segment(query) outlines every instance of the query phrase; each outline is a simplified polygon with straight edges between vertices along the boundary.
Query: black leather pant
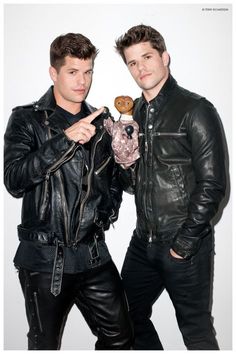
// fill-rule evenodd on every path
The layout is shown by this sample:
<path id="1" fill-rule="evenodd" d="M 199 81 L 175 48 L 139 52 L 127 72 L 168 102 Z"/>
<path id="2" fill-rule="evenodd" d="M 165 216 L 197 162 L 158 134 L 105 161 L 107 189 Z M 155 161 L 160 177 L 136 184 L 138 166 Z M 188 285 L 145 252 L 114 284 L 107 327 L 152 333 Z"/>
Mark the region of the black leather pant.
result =
<path id="1" fill-rule="evenodd" d="M 122 276 L 129 304 L 131 317 L 133 321 L 135 340 L 133 348 L 136 350 L 162 350 L 163 348 L 158 335 L 150 318 L 152 313 L 152 306 L 165 288 L 174 306 L 179 328 L 182 334 L 185 345 L 190 350 L 218 350 L 219 348 L 216 340 L 211 315 L 213 258 L 214 254 L 213 239 L 211 233 L 202 240 L 201 247 L 195 256 L 188 260 L 173 258 L 170 254 L 171 240 L 155 241 L 151 245 L 146 241 L 135 236 L 131 240 L 126 256 L 122 272 Z"/>
<path id="2" fill-rule="evenodd" d="M 28 342 L 28 350 L 59 350 L 61 345 L 61 340 L 68 313 L 75 303 L 83 315 L 92 332 L 98 338 L 94 349 L 101 350 L 125 350 L 130 349 L 132 342 L 132 330 L 128 313 L 127 303 L 123 290 L 120 277 L 116 268 L 112 261 L 104 265 L 82 274 L 64 274 L 62 284 L 61 293 L 56 297 L 52 295 L 50 291 L 51 279 L 51 274 L 47 273 L 32 272 L 24 269 L 20 269 L 19 274 L 20 281 L 25 299 L 27 317 L 29 325 Z"/>

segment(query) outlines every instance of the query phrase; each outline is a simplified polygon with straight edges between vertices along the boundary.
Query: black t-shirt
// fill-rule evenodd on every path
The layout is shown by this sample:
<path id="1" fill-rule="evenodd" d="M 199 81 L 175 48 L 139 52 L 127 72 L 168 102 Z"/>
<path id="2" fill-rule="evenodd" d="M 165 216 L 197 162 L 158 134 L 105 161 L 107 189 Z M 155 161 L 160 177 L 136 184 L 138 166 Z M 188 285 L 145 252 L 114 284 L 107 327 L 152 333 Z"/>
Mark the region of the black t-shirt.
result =
<path id="1" fill-rule="evenodd" d="M 86 117 L 86 116 L 90 114 L 90 113 L 85 105 L 85 104 L 82 103 L 80 112 L 73 114 L 67 111 L 61 107 L 60 106 L 56 106 L 56 110 L 55 111 L 56 114 L 63 115 L 66 119 L 70 125 L 72 125 L 81 119 Z"/>
<path id="2" fill-rule="evenodd" d="M 91 113 L 88 109 L 84 103 L 82 103 L 80 112 L 73 114 L 65 110 L 61 107 L 60 106 L 56 106 L 56 108 L 55 113 L 64 117 L 70 125 L 72 125 L 82 119 L 86 117 Z M 83 147 L 84 148 L 83 150 L 85 154 L 86 163 L 89 168 L 90 164 L 90 147 L 91 145 L 89 141 L 88 143 L 84 144 Z"/>

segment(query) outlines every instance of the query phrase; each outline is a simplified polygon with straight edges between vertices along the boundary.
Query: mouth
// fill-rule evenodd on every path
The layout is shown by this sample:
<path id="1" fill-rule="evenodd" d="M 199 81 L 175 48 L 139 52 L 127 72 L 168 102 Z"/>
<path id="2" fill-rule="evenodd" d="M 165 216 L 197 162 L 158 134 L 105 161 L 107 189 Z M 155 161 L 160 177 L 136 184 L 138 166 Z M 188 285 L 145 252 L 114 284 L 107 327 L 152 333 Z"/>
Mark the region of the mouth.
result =
<path id="1" fill-rule="evenodd" d="M 147 73 L 143 74 L 140 76 L 140 80 L 143 80 L 152 75 L 150 74 L 152 73 Z"/>
<path id="2" fill-rule="evenodd" d="M 74 89 L 73 92 L 75 92 L 77 94 L 85 94 L 86 90 L 84 89 Z"/>

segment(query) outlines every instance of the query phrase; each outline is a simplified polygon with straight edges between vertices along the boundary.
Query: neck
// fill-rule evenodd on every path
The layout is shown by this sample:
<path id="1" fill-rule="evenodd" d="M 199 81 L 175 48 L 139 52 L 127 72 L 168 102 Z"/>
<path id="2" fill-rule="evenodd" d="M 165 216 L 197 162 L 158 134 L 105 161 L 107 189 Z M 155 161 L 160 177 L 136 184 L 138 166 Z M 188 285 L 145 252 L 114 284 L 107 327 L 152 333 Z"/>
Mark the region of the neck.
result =
<path id="1" fill-rule="evenodd" d="M 169 72 L 159 83 L 158 85 L 157 85 L 153 88 L 149 90 L 143 90 L 143 94 L 148 103 L 149 102 L 157 96 L 160 92 L 162 88 L 167 80 L 169 76 Z"/>
<path id="2" fill-rule="evenodd" d="M 66 111 L 74 115 L 77 114 L 81 111 L 81 103 L 80 106 L 76 105 L 78 106 L 74 106 L 72 107 L 71 105 L 61 104 L 58 102 L 57 101 L 57 105 L 64 109 Z"/>
<path id="3" fill-rule="evenodd" d="M 76 103 L 78 102 L 74 102 L 64 99 L 61 95 L 60 96 L 54 88 L 54 94 L 56 102 L 56 104 L 62 108 L 70 113 L 75 115 L 81 111 L 82 102 Z"/>

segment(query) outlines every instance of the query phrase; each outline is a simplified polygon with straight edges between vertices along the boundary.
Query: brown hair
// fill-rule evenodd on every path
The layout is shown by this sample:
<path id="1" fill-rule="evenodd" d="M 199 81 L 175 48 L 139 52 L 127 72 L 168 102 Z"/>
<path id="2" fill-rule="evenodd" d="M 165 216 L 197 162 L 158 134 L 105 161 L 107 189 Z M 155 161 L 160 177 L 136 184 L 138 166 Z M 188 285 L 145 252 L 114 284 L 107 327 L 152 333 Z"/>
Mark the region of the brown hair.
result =
<path id="1" fill-rule="evenodd" d="M 166 47 L 164 39 L 160 33 L 156 30 L 150 26 L 147 26 L 142 24 L 133 27 L 129 29 L 126 33 L 118 38 L 115 43 L 117 43 L 115 47 L 117 51 L 121 56 L 125 63 L 126 63 L 124 52 L 125 49 L 135 44 L 137 44 L 143 42 L 150 42 L 152 47 L 158 51 L 161 56 L 164 51 L 166 51 Z"/>
<path id="2" fill-rule="evenodd" d="M 51 44 L 50 49 L 50 63 L 58 72 L 60 68 L 64 64 L 66 56 L 76 57 L 80 59 L 84 59 L 84 60 L 92 58 L 94 60 L 98 52 L 98 51 L 88 38 L 78 33 L 66 33 L 68 34 L 58 36 Z"/>

